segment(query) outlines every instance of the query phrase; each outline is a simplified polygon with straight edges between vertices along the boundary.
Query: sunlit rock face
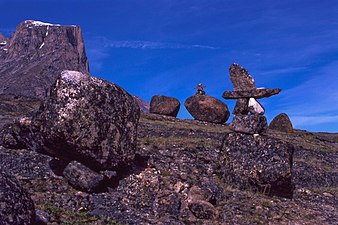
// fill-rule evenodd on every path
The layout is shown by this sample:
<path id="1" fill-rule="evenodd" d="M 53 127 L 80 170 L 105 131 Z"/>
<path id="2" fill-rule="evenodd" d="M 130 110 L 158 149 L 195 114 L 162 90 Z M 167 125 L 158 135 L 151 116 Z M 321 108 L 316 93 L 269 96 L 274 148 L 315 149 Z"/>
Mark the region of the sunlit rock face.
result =
<path id="1" fill-rule="evenodd" d="M 8 93 L 33 97 L 37 97 L 44 100 L 49 94 L 50 88 L 62 70 L 75 70 L 85 72 L 89 70 L 88 62 L 85 51 L 81 30 L 79 26 L 66 26 L 35 21 L 27 20 L 18 25 L 13 35 L 8 40 L 0 35 L 0 94 Z"/>
<path id="2" fill-rule="evenodd" d="M 44 142 L 44 152 L 69 160 L 76 160 L 95 170 L 114 169 L 121 166 L 127 165 L 134 159 L 136 147 L 136 142 L 137 124 L 140 113 L 140 109 L 133 97 L 120 87 L 112 83 L 93 77 L 86 73 L 82 73 L 77 71 L 64 71 L 57 80 L 51 91 L 51 96 L 42 106 L 33 121 L 33 127 L 42 135 Z"/>

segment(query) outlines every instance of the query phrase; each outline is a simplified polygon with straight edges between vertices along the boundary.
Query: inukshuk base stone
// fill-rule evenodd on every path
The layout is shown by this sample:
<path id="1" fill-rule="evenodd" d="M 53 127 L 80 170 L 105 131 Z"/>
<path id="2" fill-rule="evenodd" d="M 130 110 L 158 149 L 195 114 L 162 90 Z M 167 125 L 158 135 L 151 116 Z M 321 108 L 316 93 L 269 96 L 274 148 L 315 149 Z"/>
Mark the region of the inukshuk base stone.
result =
<path id="1" fill-rule="evenodd" d="M 267 128 L 267 121 L 264 115 L 265 110 L 261 104 L 256 100 L 258 98 L 269 97 L 278 93 L 282 90 L 278 88 L 275 89 L 257 88 L 256 89 L 254 80 L 248 72 L 242 67 L 237 64 L 232 64 L 229 70 L 231 82 L 232 82 L 234 87 L 234 91 L 225 91 L 223 94 L 223 98 L 228 99 L 237 99 L 237 101 L 233 113 L 235 115 L 233 120 L 230 124 L 230 128 L 234 131 L 249 134 L 259 134 L 264 132 Z"/>

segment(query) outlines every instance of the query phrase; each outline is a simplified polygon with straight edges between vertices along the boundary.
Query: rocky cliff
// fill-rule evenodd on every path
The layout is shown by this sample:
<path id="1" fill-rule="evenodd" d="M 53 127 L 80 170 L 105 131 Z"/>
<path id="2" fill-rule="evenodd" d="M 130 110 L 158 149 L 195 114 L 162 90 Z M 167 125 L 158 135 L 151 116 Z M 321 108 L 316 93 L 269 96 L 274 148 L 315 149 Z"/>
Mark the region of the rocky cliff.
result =
<path id="1" fill-rule="evenodd" d="M 81 31 L 80 26 L 64 26 L 56 24 L 52 24 L 28 20 L 17 26 L 16 30 L 12 36 L 8 39 L 0 34 L 0 94 L 12 94 L 28 96 L 44 99 L 48 96 L 50 87 L 55 81 L 60 72 L 64 70 L 88 71 L 89 67 Z"/>

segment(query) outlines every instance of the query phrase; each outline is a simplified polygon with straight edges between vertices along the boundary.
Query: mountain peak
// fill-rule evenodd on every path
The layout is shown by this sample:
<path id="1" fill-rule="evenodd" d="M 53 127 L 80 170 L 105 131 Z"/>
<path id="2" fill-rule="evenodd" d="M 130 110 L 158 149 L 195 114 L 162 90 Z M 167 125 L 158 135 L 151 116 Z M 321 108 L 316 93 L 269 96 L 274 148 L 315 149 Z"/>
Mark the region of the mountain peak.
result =
<path id="1" fill-rule="evenodd" d="M 84 42 L 82 36 L 81 27 L 72 25 L 66 26 L 31 20 L 26 20 L 18 25 L 14 33 L 11 38 L 0 41 L 0 94 L 17 94 L 26 96 L 37 97 L 43 99 L 48 96 L 50 87 L 63 70 L 74 70 L 84 72 L 89 72 L 89 66 L 85 50 Z"/>

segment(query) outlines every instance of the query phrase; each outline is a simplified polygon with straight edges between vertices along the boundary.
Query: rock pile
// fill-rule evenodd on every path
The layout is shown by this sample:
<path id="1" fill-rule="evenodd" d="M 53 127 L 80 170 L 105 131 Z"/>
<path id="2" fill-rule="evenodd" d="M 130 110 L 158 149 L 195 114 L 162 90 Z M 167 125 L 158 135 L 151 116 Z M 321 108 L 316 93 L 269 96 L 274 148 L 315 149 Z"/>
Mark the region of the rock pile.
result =
<path id="1" fill-rule="evenodd" d="M 267 121 L 264 115 L 265 110 L 259 103 L 256 98 L 268 97 L 272 95 L 277 94 L 282 90 L 274 89 L 256 88 L 253 79 L 245 69 L 237 64 L 232 64 L 229 70 L 230 77 L 234 87 L 234 91 L 228 91 L 224 92 L 223 97 L 227 99 L 237 99 L 233 113 L 235 116 L 229 127 L 236 133 L 226 133 L 222 147 L 223 173 L 223 178 L 227 183 L 231 183 L 242 189 L 248 188 L 257 190 L 274 195 L 288 197 L 292 197 L 293 190 L 292 179 L 292 168 L 293 146 L 280 140 L 270 137 L 258 135 L 267 130 Z"/>
<path id="2" fill-rule="evenodd" d="M 237 99 L 237 101 L 233 113 L 235 116 L 231 124 L 230 125 L 230 129 L 239 132 L 250 134 L 260 133 L 264 132 L 267 128 L 267 121 L 265 116 L 263 115 L 265 111 L 261 105 L 256 99 L 265 97 L 269 97 L 278 93 L 282 90 L 278 88 L 275 89 L 257 88 L 256 89 L 254 80 L 248 72 L 242 67 L 237 64 L 232 64 L 229 70 L 231 82 L 232 82 L 234 87 L 234 91 L 225 91 L 223 94 L 223 98 L 228 99 Z"/>

